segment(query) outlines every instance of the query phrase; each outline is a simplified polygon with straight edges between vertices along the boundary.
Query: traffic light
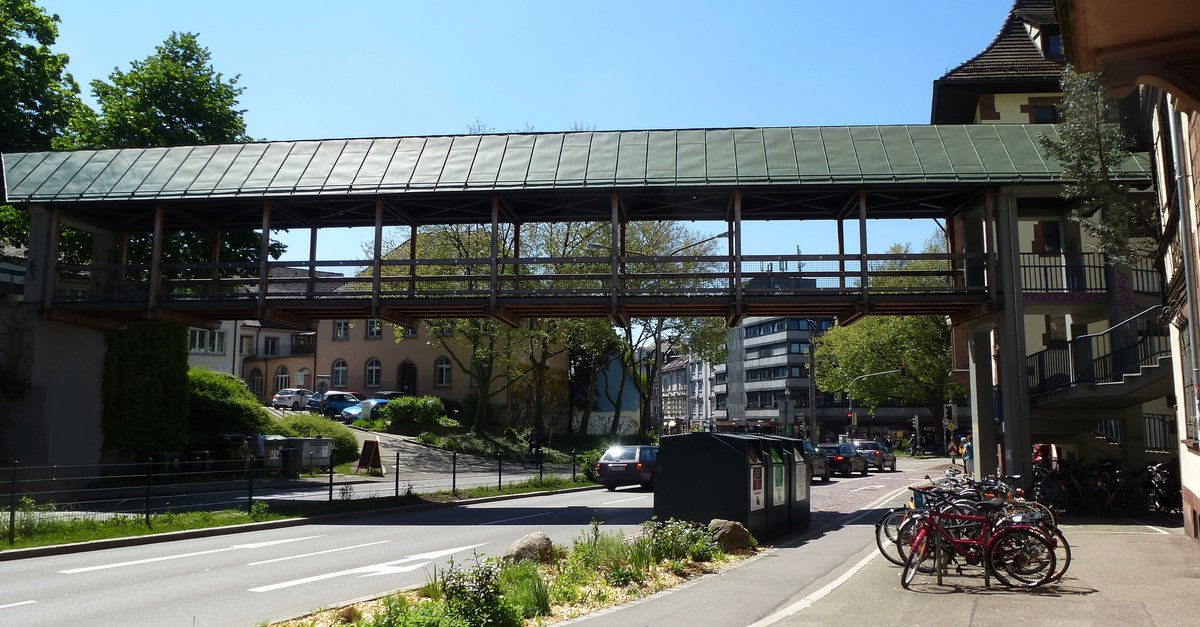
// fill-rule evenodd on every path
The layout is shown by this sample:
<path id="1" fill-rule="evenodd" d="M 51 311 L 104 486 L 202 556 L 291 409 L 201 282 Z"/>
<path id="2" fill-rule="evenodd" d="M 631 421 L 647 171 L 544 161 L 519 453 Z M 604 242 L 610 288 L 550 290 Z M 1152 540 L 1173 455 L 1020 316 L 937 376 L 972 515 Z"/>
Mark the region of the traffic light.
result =
<path id="1" fill-rule="evenodd" d="M 852 420 L 854 415 L 853 411 L 847 411 L 846 416 L 847 420 Z"/>
<path id="2" fill-rule="evenodd" d="M 949 420 L 953 420 L 955 416 L 954 415 L 954 405 L 949 403 L 944 406 L 944 417 Z"/>
<path id="3" fill-rule="evenodd" d="M 914 416 L 911 421 L 911 423 L 914 429 L 919 429 L 919 418 L 916 416 Z"/>
<path id="4" fill-rule="evenodd" d="M 899 368 L 899 372 L 900 376 L 907 376 L 907 364 L 905 363 L 901 363 Z"/>

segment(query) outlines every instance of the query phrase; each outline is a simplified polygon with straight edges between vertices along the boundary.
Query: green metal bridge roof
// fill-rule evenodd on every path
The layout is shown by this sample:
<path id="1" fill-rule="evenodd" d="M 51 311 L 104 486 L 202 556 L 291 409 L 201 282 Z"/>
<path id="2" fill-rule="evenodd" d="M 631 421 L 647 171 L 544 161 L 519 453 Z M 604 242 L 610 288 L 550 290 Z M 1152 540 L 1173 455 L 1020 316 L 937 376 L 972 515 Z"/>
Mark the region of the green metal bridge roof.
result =
<path id="1" fill-rule="evenodd" d="M 6 200 L 11 203 L 68 203 L 300 197 L 517 190 L 578 190 L 600 188 L 673 188 L 711 186 L 935 185 L 1058 182 L 1062 167 L 1047 158 L 1037 142 L 1040 134 L 1058 137 L 1054 125 L 963 125 L 843 126 L 531 133 L 269 142 L 158 148 L 3 154 Z M 1148 165 L 1137 158 L 1123 165 L 1123 174 L 1134 180 L 1148 177 Z"/>

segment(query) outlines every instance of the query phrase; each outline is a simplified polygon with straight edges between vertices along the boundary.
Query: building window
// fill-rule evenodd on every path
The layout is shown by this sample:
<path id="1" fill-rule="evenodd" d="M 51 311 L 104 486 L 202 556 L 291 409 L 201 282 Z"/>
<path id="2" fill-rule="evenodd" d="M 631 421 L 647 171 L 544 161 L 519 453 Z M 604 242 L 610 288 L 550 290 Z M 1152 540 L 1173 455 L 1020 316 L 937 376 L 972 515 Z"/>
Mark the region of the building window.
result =
<path id="1" fill-rule="evenodd" d="M 338 359 L 333 362 L 332 369 L 331 386 L 334 388 L 346 388 L 348 380 L 348 371 L 347 362 L 343 359 Z"/>
<path id="2" fill-rule="evenodd" d="M 263 339 L 263 355 L 268 356 L 274 356 L 279 354 L 279 340 L 275 337 L 267 337 Z"/>
<path id="3" fill-rule="evenodd" d="M 263 386 L 264 380 L 263 373 L 260 369 L 256 368 L 252 370 L 249 379 L 249 388 L 257 395 L 262 395 L 263 391 Z"/>
<path id="4" fill-rule="evenodd" d="M 378 319 L 369 319 L 366 323 L 366 339 L 380 339 L 382 336 L 382 321 Z"/>
<path id="5" fill-rule="evenodd" d="M 275 372 L 274 379 L 274 386 L 273 391 L 277 392 L 282 389 L 290 387 L 290 376 L 288 368 L 285 366 L 279 366 Z"/>
<path id="6" fill-rule="evenodd" d="M 417 326 L 411 327 L 403 327 L 403 338 L 417 338 Z"/>
<path id="7" fill-rule="evenodd" d="M 439 356 L 435 363 L 435 380 L 434 385 L 437 387 L 449 387 L 452 382 L 452 365 L 450 359 L 445 356 Z"/>
<path id="8" fill-rule="evenodd" d="M 349 340 L 349 332 L 350 324 L 348 320 L 335 320 L 333 323 L 333 329 L 332 340 Z"/>
<path id="9" fill-rule="evenodd" d="M 376 358 L 372 358 L 366 362 L 366 370 L 365 387 L 381 387 L 382 369 L 380 360 Z"/>
<path id="10" fill-rule="evenodd" d="M 225 355 L 225 331 L 212 331 L 201 329 L 189 329 L 189 352 L 193 354 L 202 354 Z"/>
<path id="11" fill-rule="evenodd" d="M 1059 121 L 1056 107 L 1052 106 L 1034 106 L 1032 113 L 1032 121 L 1036 124 L 1053 124 Z"/>
<path id="12" fill-rule="evenodd" d="M 311 377 L 311 371 L 306 368 L 302 368 L 297 371 L 295 378 L 295 385 L 298 387 L 305 387 L 307 382 Z"/>
<path id="13" fill-rule="evenodd" d="M 255 345 L 253 336 L 244 336 L 240 336 L 240 345 L 241 343 L 240 351 L 244 356 L 253 355 L 255 352 Z"/>

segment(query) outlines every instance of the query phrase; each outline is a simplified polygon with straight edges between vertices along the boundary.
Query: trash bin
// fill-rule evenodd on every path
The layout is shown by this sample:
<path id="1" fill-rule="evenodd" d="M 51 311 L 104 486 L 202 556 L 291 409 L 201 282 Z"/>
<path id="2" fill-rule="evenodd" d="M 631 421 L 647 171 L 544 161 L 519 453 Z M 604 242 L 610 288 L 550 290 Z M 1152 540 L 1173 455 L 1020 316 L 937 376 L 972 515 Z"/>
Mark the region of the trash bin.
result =
<path id="1" fill-rule="evenodd" d="M 296 437 L 298 438 L 288 438 L 286 446 L 298 449 L 301 467 L 329 467 L 332 456 L 332 439 L 310 438 Z"/>
<path id="2" fill-rule="evenodd" d="M 777 441 L 779 445 L 779 451 L 785 463 L 786 475 L 787 506 L 789 519 L 788 531 L 795 531 L 808 528 L 811 518 L 810 491 L 812 476 L 812 469 L 804 454 L 804 441 L 800 439 L 775 435 L 762 436 Z"/>
<path id="3" fill-rule="evenodd" d="M 279 449 L 280 457 L 281 476 L 286 479 L 298 479 L 301 468 L 301 457 L 300 452 L 297 448 L 291 447 L 284 447 Z"/>
<path id="4" fill-rule="evenodd" d="M 208 450 L 195 450 L 187 452 L 186 472 L 190 477 L 194 478 L 198 477 L 202 478 L 208 474 L 212 468 L 212 452 Z"/>
<path id="5" fill-rule="evenodd" d="M 768 467 L 764 457 L 769 455 L 762 445 L 768 441 L 756 435 L 698 432 L 662 438 L 656 462 L 657 476 L 655 482 L 654 514 L 660 519 L 676 518 L 706 524 L 715 518 L 739 521 L 758 539 L 770 538 L 767 507 Z"/>

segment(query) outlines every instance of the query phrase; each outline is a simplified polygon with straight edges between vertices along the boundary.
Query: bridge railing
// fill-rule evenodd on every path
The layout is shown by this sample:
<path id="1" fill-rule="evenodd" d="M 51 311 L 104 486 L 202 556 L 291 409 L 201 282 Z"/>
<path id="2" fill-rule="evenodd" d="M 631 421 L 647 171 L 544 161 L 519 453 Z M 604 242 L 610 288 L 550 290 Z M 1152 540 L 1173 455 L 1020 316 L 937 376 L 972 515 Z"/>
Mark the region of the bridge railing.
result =
<path id="1" fill-rule="evenodd" d="M 1056 347 L 1037 352 L 1027 357 L 1028 384 L 1030 393 L 1039 393 L 1082 384 L 1119 382 L 1124 375 L 1136 373 L 1142 366 L 1154 365 L 1160 357 L 1170 355 L 1169 331 L 1159 319 L 1162 306 L 1156 305 L 1102 332 L 1080 336 L 1063 347 Z"/>
<path id="2" fill-rule="evenodd" d="M 154 271 L 150 264 L 123 264 L 60 265 L 55 301 L 125 302 L 236 301 L 257 299 L 265 284 L 267 299 L 332 299 L 397 298 L 461 299 L 491 297 L 594 297 L 685 296 L 731 296 L 740 290 L 744 294 L 812 294 L 853 291 L 871 293 L 978 293 L 986 290 L 982 272 L 970 273 L 965 269 L 987 266 L 984 254 L 853 255 L 747 255 L 734 262 L 729 256 L 659 256 L 627 255 L 614 259 L 606 256 L 404 259 L 379 260 L 377 282 L 375 262 L 368 260 L 323 260 L 312 262 L 268 261 L 269 278 L 263 282 L 259 262 L 227 262 L 192 264 L 161 264 L 156 282 L 151 280 Z"/>

